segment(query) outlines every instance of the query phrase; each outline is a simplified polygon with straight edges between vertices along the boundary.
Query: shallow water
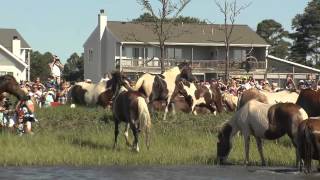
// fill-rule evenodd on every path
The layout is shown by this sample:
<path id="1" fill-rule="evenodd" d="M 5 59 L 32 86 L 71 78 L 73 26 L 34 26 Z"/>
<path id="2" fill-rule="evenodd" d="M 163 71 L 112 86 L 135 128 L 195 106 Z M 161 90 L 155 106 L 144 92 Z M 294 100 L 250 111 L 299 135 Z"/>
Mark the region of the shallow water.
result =
<path id="1" fill-rule="evenodd" d="M 153 180 L 165 179 L 186 180 L 207 180 L 211 179 L 218 180 L 231 180 L 235 179 L 240 180 L 265 180 L 288 179 L 293 180 L 297 179 L 311 180 L 320 179 L 320 173 L 315 173 L 311 175 L 307 175 L 298 172 L 294 169 L 278 167 L 267 168 L 259 167 L 222 166 L 197 166 L 163 167 L 116 167 L 85 167 L 81 168 L 69 167 L 14 167 L 0 168 L 0 179 L 96 179 L 119 180 L 129 180 L 133 179 L 146 180 L 152 179 Z"/>

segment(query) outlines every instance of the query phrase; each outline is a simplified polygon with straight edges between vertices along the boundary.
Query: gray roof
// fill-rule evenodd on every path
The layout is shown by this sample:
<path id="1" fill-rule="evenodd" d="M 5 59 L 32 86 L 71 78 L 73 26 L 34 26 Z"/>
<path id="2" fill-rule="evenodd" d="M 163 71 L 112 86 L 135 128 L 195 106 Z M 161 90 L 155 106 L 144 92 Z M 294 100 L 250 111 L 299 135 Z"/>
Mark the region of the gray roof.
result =
<path id="1" fill-rule="evenodd" d="M 172 43 L 192 43 L 205 44 L 212 43 L 223 44 L 224 40 L 224 36 L 223 25 L 215 24 L 181 24 L 172 27 L 172 37 L 165 42 Z M 144 23 L 145 24 L 128 22 L 108 21 L 107 24 L 108 27 L 115 36 L 122 42 L 159 42 L 150 27 L 150 24 Z M 247 25 L 234 25 L 234 29 L 231 38 L 231 44 L 241 45 L 242 44 L 251 45 L 249 44 L 257 45 L 268 46 L 265 40 L 258 35 Z"/>
<path id="2" fill-rule="evenodd" d="M 1 29 L 0 27 L 0 44 L 6 48 L 7 49 L 11 51 L 12 51 L 12 41 L 14 36 L 17 36 L 18 38 L 21 42 L 21 48 L 32 48 L 29 45 L 20 34 L 16 29 Z"/>

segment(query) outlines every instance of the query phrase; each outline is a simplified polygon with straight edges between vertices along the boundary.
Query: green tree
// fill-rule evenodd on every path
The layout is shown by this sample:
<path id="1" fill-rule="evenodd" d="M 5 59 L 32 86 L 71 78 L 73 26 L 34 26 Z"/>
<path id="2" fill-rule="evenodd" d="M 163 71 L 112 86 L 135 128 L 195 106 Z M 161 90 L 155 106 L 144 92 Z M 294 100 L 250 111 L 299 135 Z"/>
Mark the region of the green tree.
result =
<path id="1" fill-rule="evenodd" d="M 296 31 L 289 36 L 294 40 L 293 45 L 291 49 L 291 58 L 296 62 L 302 63 L 307 65 L 311 65 L 315 63 L 319 65 L 319 54 L 320 32 L 320 0 L 313 0 L 309 3 L 305 9 L 303 14 L 296 15 L 292 22 L 292 27 Z"/>
<path id="2" fill-rule="evenodd" d="M 48 64 L 52 61 L 52 54 L 49 52 L 44 53 L 46 54 L 41 54 L 41 53 L 37 51 L 33 51 L 32 53 L 31 51 L 30 64 L 30 80 L 32 81 L 36 79 L 36 77 L 40 77 L 42 80 L 46 80 L 50 74 L 51 72 Z"/>
<path id="3" fill-rule="evenodd" d="M 73 53 L 67 60 L 66 64 L 64 66 L 63 72 L 62 72 L 64 79 L 66 79 L 68 81 L 83 81 L 84 79 L 84 58 L 82 53 L 80 57 L 77 53 Z"/>
<path id="4" fill-rule="evenodd" d="M 176 23 L 182 23 L 189 24 L 193 23 L 198 24 L 206 24 L 206 21 L 204 20 L 200 20 L 199 18 L 187 16 L 178 16 L 178 17 L 174 19 L 173 22 Z M 147 13 L 145 13 L 141 15 L 137 18 L 132 20 L 132 22 L 155 22 L 157 17 L 153 17 L 151 14 L 146 12 Z M 167 22 L 173 21 L 172 20 L 172 19 L 169 18 L 169 19 L 164 20 Z"/>
<path id="5" fill-rule="evenodd" d="M 257 27 L 257 32 L 261 37 L 265 39 L 267 43 L 271 45 L 270 49 L 269 50 L 269 54 L 273 55 L 280 58 L 284 58 L 288 56 L 289 54 L 289 48 L 291 44 L 286 40 L 290 37 L 288 31 L 285 31 L 281 24 L 272 19 L 267 19 L 260 22 Z"/>

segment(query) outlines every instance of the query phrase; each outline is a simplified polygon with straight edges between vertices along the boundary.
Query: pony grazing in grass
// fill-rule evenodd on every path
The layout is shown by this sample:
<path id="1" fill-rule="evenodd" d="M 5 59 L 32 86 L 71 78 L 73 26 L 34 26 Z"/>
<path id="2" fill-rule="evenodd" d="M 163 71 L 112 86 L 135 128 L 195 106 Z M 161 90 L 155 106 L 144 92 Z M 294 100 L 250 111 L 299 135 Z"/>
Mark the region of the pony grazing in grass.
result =
<path id="1" fill-rule="evenodd" d="M 28 99 L 27 95 L 20 87 L 15 78 L 11 75 L 2 75 L 4 76 L 0 76 L 0 94 L 6 92 L 13 95 L 19 99 L 20 100 L 26 100 Z"/>
<path id="2" fill-rule="evenodd" d="M 315 117 L 320 116 L 320 108 L 319 110 L 320 104 L 320 90 L 316 91 L 315 91 L 311 89 L 306 89 L 301 91 L 297 100 L 296 104 L 300 105 L 303 109 L 304 108 L 310 117 Z"/>
<path id="3" fill-rule="evenodd" d="M 185 79 L 190 82 L 195 80 L 195 78 L 192 74 L 192 70 L 189 64 L 187 63 L 182 63 L 170 69 L 165 71 L 164 73 L 160 75 L 156 75 L 147 73 L 141 76 L 137 81 L 135 85 L 132 89 L 136 91 L 142 92 L 147 98 L 149 104 L 157 100 L 165 100 L 166 102 L 166 106 L 164 116 L 163 120 L 167 118 L 166 117 L 168 111 L 168 107 L 171 100 L 171 97 L 175 89 L 176 84 L 176 80 L 180 79 L 181 78 Z"/>
<path id="4" fill-rule="evenodd" d="M 318 167 L 318 171 L 320 171 L 320 119 L 319 117 L 317 118 L 310 118 L 307 120 L 300 123 L 298 132 L 297 145 L 299 156 L 300 167 L 299 168 L 301 172 L 302 171 L 302 167 L 304 163 L 306 173 L 310 173 L 312 169 L 311 164 L 312 166 L 312 159 L 317 160 L 318 160 L 319 164 Z"/>
<path id="5" fill-rule="evenodd" d="M 248 165 L 249 161 L 249 148 L 250 136 L 252 135 L 255 137 L 258 149 L 261 159 L 262 165 L 266 164 L 263 154 L 262 147 L 262 139 L 274 140 L 279 138 L 286 134 L 290 137 L 294 145 L 296 145 L 296 139 L 299 123 L 308 118 L 306 112 L 299 106 L 295 104 L 291 103 L 281 103 L 273 105 L 265 104 L 255 100 L 252 100 L 247 103 L 239 110 L 237 111 L 229 121 L 225 123 L 218 135 L 217 152 L 217 160 L 219 164 L 224 164 L 229 154 L 232 147 L 232 139 L 235 134 L 240 131 L 244 138 L 245 148 L 245 164 Z"/>
<path id="6" fill-rule="evenodd" d="M 113 97 L 113 101 L 112 110 L 114 119 L 115 127 L 115 131 L 114 148 L 116 148 L 117 142 L 117 137 L 119 133 L 119 126 L 120 122 L 126 123 L 125 133 L 124 134 L 126 139 L 127 145 L 130 145 L 128 137 L 128 130 L 130 126 L 134 136 L 133 148 L 139 153 L 138 137 L 138 133 L 142 130 L 146 129 L 146 142 L 147 148 L 149 148 L 150 140 L 149 140 L 151 124 L 151 120 L 149 112 L 148 107 L 142 94 L 136 91 L 131 90 L 131 88 L 128 82 L 121 73 L 117 71 L 117 72 L 112 73 L 112 79 L 107 82 L 107 87 L 112 89 Z"/>

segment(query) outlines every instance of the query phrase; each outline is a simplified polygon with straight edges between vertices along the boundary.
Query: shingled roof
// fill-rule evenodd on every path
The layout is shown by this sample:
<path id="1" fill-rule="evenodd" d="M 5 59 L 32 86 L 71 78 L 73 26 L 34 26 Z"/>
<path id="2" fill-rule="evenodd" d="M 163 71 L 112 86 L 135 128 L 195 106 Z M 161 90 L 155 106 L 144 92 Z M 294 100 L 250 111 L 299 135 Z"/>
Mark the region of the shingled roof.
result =
<path id="1" fill-rule="evenodd" d="M 172 27 L 172 37 L 166 41 L 167 43 L 194 44 L 223 44 L 224 38 L 223 25 L 215 24 L 181 24 Z M 108 29 L 122 42 L 159 42 L 151 29 L 149 24 L 145 24 L 128 22 L 108 21 Z M 231 38 L 231 44 L 236 46 L 237 45 L 251 45 L 268 46 L 268 44 L 247 25 L 234 25 L 234 29 Z"/>
<path id="2" fill-rule="evenodd" d="M 32 48 L 29 45 L 20 34 L 16 29 L 1 29 L 0 27 L 0 44 L 6 48 L 7 49 L 11 51 L 12 51 L 12 41 L 14 36 L 17 36 L 18 38 L 21 42 L 21 48 Z"/>

